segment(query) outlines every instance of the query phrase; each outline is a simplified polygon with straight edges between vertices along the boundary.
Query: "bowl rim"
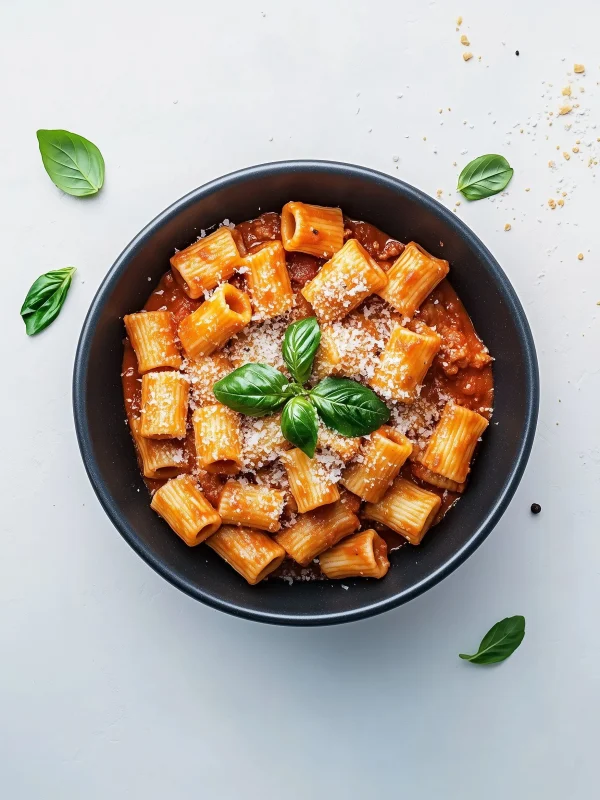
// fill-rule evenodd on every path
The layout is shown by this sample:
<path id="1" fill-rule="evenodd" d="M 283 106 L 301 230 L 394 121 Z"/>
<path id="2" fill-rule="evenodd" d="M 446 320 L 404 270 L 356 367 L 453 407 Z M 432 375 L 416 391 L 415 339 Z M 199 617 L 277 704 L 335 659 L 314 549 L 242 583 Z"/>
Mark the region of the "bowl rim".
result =
<path id="1" fill-rule="evenodd" d="M 190 596 L 214 608 L 249 620 L 278 624 L 302 626 L 334 624 L 359 620 L 384 612 L 412 600 L 441 581 L 461 565 L 484 541 L 498 522 L 509 504 L 521 479 L 531 451 L 537 423 L 540 390 L 538 364 L 533 336 L 522 305 L 510 281 L 490 251 L 459 217 L 424 192 L 397 178 L 365 166 L 333 161 L 308 159 L 269 162 L 237 170 L 212 180 L 191 191 L 174 202 L 150 221 L 121 252 L 99 286 L 84 320 L 75 355 L 72 389 L 75 429 L 82 460 L 93 488 L 106 514 L 122 536 L 144 561 L 170 583 Z M 420 582 L 383 600 L 351 610 L 303 615 L 254 610 L 214 595 L 194 585 L 162 562 L 138 537 L 124 518 L 107 488 L 95 458 L 87 418 L 87 401 L 85 389 L 92 337 L 107 298 L 127 267 L 130 259 L 145 238 L 189 205 L 228 185 L 232 186 L 258 177 L 303 171 L 343 174 L 381 183 L 396 191 L 400 190 L 430 213 L 441 218 L 457 230 L 459 234 L 486 264 L 514 320 L 525 351 L 524 365 L 526 384 L 526 411 L 523 437 L 512 467 L 494 506 L 488 509 L 484 517 L 467 542 L 444 563 Z"/>

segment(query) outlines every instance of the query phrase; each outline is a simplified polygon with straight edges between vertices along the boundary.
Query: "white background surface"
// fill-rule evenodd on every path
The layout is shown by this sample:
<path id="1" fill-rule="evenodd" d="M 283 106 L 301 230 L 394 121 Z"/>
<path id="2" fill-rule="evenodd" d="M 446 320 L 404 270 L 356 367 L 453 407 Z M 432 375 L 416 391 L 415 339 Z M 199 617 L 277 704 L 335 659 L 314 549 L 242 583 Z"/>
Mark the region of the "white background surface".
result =
<path id="1" fill-rule="evenodd" d="M 570 5 L 529 0 L 428 2 L 252 2 L 88 2 L 3 2 L 0 15 L 2 315 L 2 418 L 0 602 L 0 795 L 7 800 L 103 800 L 109 798 L 360 798 L 367 797 L 579 800 L 597 795 L 600 533 L 596 511 L 600 467 L 598 414 L 599 370 L 598 169 L 586 167 L 589 156 L 600 152 L 600 97 L 597 34 L 600 12 L 592 0 Z M 287 629 L 248 623 L 204 607 L 168 585 L 140 560 L 107 521 L 84 474 L 73 430 L 70 383 L 76 341 L 89 303 L 114 258 L 144 224 L 175 199 L 213 177 L 250 164 L 295 157 L 327 158 L 364 164 L 399 176 L 452 205 L 460 165 L 485 152 L 504 152 L 516 170 L 507 197 L 457 208 L 502 263 L 525 305 L 537 343 L 542 377 L 541 418 L 531 460 L 512 504 L 494 533 L 464 566 L 425 596 L 380 617 L 337 628 Z M 34 133 L 43 127 L 71 129 L 95 141 L 107 162 L 106 186 L 98 197 L 84 202 L 61 194 L 45 176 Z M 79 270 L 59 320 L 41 336 L 28 340 L 17 311 L 37 274 L 70 264 Z M 457 652 L 473 650 L 492 623 L 516 612 L 527 616 L 526 641 L 508 662 L 486 670 L 458 661 Z M 578 117 L 548 123 L 543 110 L 555 110 L 575 60 L 586 64 Z M 476 59 L 465 64 L 454 23 L 460 13 Z M 551 212 L 546 202 L 567 186 L 566 207 Z M 580 137 L 585 154 L 562 159 Z M 528 512 L 533 500 L 544 507 L 538 518 Z"/>

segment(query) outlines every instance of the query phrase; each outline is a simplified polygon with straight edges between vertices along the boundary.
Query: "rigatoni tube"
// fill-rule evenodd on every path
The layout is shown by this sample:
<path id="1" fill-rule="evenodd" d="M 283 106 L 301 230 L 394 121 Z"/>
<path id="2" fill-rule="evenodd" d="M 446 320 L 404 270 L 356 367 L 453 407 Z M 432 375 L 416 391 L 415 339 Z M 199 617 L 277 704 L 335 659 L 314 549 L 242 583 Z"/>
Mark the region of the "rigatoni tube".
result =
<path id="1" fill-rule="evenodd" d="M 331 579 L 338 579 L 356 577 L 368 577 L 380 579 L 385 576 L 390 566 L 387 554 L 387 543 L 372 528 L 352 535 L 344 539 L 329 550 L 321 554 L 319 561 L 321 569 L 326 576 Z"/>
<path id="2" fill-rule="evenodd" d="M 151 506 L 169 525 L 176 534 L 189 546 L 196 546 L 210 536 L 219 528 L 221 521 L 218 513 L 206 499 L 195 481 L 191 476 L 185 475 L 169 481 L 156 491 L 151 502 Z"/>
<path id="3" fill-rule="evenodd" d="M 430 439 L 424 454 L 420 459 L 422 464 L 433 472 L 458 483 L 463 483 L 466 479 L 469 472 L 471 459 L 478 440 L 489 424 L 485 418 L 467 408 L 448 402 Z"/>
<path id="4" fill-rule="evenodd" d="M 285 466 L 290 486 L 290 490 L 298 506 L 298 511 L 302 513 L 333 502 L 339 499 L 339 492 L 336 486 L 331 480 L 324 466 L 316 458 L 310 459 L 301 449 L 295 448 L 281 454 L 280 459 Z"/>
<path id="5" fill-rule="evenodd" d="M 403 478 L 398 478 L 378 503 L 367 503 L 364 510 L 365 517 L 382 523 L 404 537 L 413 545 L 418 545 L 433 522 L 441 504 L 441 499 L 438 495 L 420 488 L 415 484 Z"/>
<path id="6" fill-rule="evenodd" d="M 214 474 L 233 475 L 240 471 L 242 448 L 240 418 L 238 414 L 225 406 L 216 403 L 212 405 L 201 406 L 195 409 L 192 416 L 197 460 L 199 468 Z"/>
<path id="7" fill-rule="evenodd" d="M 281 235 L 284 248 L 288 251 L 298 251 L 310 254 L 319 258 L 329 258 L 342 248 L 344 233 L 343 215 L 340 208 L 317 206 L 293 201 L 288 203 L 283 207 L 281 215 Z"/>
<path id="8" fill-rule="evenodd" d="M 412 452 L 412 443 L 402 434 L 389 426 L 382 426 L 367 439 L 358 456 L 356 462 L 348 466 L 344 472 L 341 481 L 342 485 L 348 490 L 369 502 L 376 502 L 380 500 L 398 474 L 401 468 Z"/>
<path id="9" fill-rule="evenodd" d="M 387 273 L 388 281 L 387 285 L 381 289 L 377 293 L 404 316 L 411 317 L 439 282 L 448 274 L 450 264 L 445 260 L 436 258 L 431 255 L 415 242 L 410 242 Z"/>
<path id="10" fill-rule="evenodd" d="M 178 252 L 171 258 L 170 263 L 176 277 L 182 284 L 189 297 L 193 299 L 199 299 L 205 292 L 214 288 L 232 276 L 236 266 L 240 265 L 241 258 L 230 229 L 223 225 L 213 233 L 201 239 L 187 248 Z"/>
<path id="11" fill-rule="evenodd" d="M 237 527 L 224 525 L 212 536 L 205 543 L 210 547 L 246 580 L 251 585 L 257 584 L 280 566 L 285 556 L 285 550 L 270 537 L 260 531 L 245 527 Z"/>
<path id="12" fill-rule="evenodd" d="M 182 438 L 186 437 L 186 424 L 189 394 L 189 384 L 187 379 L 183 374 L 174 371 L 146 372 L 142 378 L 140 435 L 148 438 L 157 439 Z"/>
<path id="13" fill-rule="evenodd" d="M 264 486 L 246 484 L 230 481 L 223 488 L 219 501 L 218 510 L 224 524 L 239 525 L 274 532 L 281 529 L 280 517 L 285 503 L 285 495 L 282 491 Z"/>
<path id="14" fill-rule="evenodd" d="M 249 296 L 230 284 L 224 283 L 198 309 L 181 321 L 178 331 L 180 340 L 187 355 L 193 359 L 199 356 L 207 356 L 223 347 L 228 340 L 249 324 L 252 314 Z"/>
<path id="15" fill-rule="evenodd" d="M 182 361 L 178 345 L 175 338 L 175 330 L 171 313 L 167 311 L 150 311 L 131 314 L 124 317 L 124 321 L 129 339 L 136 354 L 139 373 L 144 373 L 160 367 L 180 368 Z"/>
<path id="16" fill-rule="evenodd" d="M 293 525 L 277 534 L 275 538 L 285 549 L 289 556 L 302 566 L 306 566 L 317 556 L 334 545 L 342 538 L 357 530 L 360 526 L 360 520 L 343 502 L 339 501 L 301 515 Z"/>

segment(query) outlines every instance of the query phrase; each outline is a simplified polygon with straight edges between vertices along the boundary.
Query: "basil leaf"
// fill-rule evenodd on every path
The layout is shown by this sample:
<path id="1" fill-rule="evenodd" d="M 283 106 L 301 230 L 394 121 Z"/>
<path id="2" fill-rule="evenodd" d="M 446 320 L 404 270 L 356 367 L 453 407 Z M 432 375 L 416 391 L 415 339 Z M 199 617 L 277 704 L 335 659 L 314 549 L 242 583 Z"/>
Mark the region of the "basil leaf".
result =
<path id="1" fill-rule="evenodd" d="M 514 172 L 507 160 L 502 156 L 494 154 L 488 154 L 475 159 L 468 164 L 462 171 L 459 176 L 457 188 L 468 200 L 473 201 L 489 197 L 502 191 L 509 184 Z"/>
<path id="2" fill-rule="evenodd" d="M 69 267 L 46 273 L 38 278 L 31 287 L 21 308 L 20 314 L 26 324 L 26 334 L 33 335 L 50 325 L 58 315 L 65 301 L 76 268 Z"/>
<path id="3" fill-rule="evenodd" d="M 316 351 L 320 342 L 321 334 L 316 317 L 310 317 L 293 323 L 286 329 L 282 347 L 283 357 L 290 372 L 300 384 L 304 384 L 310 376 Z"/>
<path id="4" fill-rule="evenodd" d="M 310 392 L 310 396 L 321 418 L 326 425 L 343 435 L 353 437 L 367 435 L 389 420 L 390 413 L 388 408 L 371 389 L 350 379 L 326 378 Z"/>
<path id="5" fill-rule="evenodd" d="M 525 635 L 525 620 L 523 616 L 517 615 L 502 620 L 494 625 L 483 638 L 477 652 L 473 655 L 459 654 L 459 658 L 478 664 L 488 664 L 502 662 L 507 658 L 519 647 Z"/>
<path id="6" fill-rule="evenodd" d="M 85 196 L 97 193 L 103 184 L 105 172 L 104 160 L 98 148 L 93 143 L 81 136 L 64 130 L 37 130 L 37 136 L 43 163 L 48 175 L 57 187 L 68 194 L 76 196 Z"/>
<path id="7" fill-rule="evenodd" d="M 262 416 L 280 409 L 293 394 L 295 390 L 284 375 L 273 367 L 263 364 L 250 363 L 238 368 L 214 384 L 213 392 L 218 401 L 236 411 L 251 416 Z"/>
<path id="8" fill-rule="evenodd" d="M 318 436 L 318 419 L 316 411 L 311 402 L 304 397 L 298 396 L 289 401 L 282 412 L 281 429 L 283 434 L 286 439 L 301 450 L 310 458 L 314 457 Z"/>

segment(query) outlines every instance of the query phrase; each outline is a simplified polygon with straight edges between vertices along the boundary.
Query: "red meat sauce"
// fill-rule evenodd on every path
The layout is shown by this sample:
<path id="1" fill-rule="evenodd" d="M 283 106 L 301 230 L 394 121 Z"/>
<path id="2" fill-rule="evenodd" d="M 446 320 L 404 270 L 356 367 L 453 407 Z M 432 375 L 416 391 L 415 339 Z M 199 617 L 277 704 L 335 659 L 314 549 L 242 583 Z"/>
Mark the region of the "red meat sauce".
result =
<path id="1" fill-rule="evenodd" d="M 437 405 L 450 400 L 479 413 L 487 419 L 491 417 L 493 401 L 492 359 L 478 336 L 464 307 L 448 280 L 443 280 L 429 296 L 408 326 L 417 330 L 420 321 L 435 328 L 442 338 L 441 348 L 424 380 L 419 398 Z M 344 241 L 355 237 L 386 272 L 404 249 L 404 244 L 391 238 L 371 224 L 344 218 Z M 143 307 L 147 311 L 166 309 L 172 313 L 176 324 L 199 307 L 203 301 L 190 299 L 176 280 L 172 271 L 167 270 Z M 240 252 L 243 256 L 265 242 L 280 238 L 280 214 L 267 212 L 255 219 L 237 224 L 231 231 Z M 128 420 L 139 416 L 141 399 L 141 378 L 137 369 L 137 359 L 129 341 L 125 338 L 122 371 L 122 383 Z M 293 289 L 297 292 L 317 274 L 324 261 L 304 253 L 285 253 Z M 415 463 L 408 460 L 399 474 L 442 498 L 442 503 L 434 524 L 438 523 L 462 495 L 439 488 L 420 480 L 414 473 Z M 322 573 L 316 563 L 303 568 L 290 561 L 286 561 L 270 578 L 284 577 L 305 580 L 323 579 Z M 226 478 L 202 472 L 198 480 L 209 502 L 216 506 Z M 391 551 L 407 545 L 406 540 L 382 524 L 365 520 L 363 526 L 374 527 L 386 541 Z M 195 463 L 195 447 L 192 427 L 190 420 L 185 445 L 187 461 L 181 472 L 191 472 Z M 361 500 L 340 487 L 342 499 L 354 512 L 360 514 Z M 151 493 L 159 488 L 165 481 L 143 478 Z M 246 289 L 244 276 L 237 274 L 229 281 L 241 289 Z M 306 317 L 312 312 L 306 308 Z"/>

